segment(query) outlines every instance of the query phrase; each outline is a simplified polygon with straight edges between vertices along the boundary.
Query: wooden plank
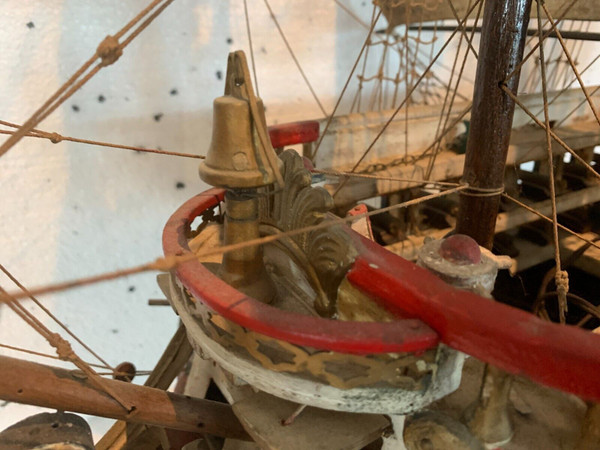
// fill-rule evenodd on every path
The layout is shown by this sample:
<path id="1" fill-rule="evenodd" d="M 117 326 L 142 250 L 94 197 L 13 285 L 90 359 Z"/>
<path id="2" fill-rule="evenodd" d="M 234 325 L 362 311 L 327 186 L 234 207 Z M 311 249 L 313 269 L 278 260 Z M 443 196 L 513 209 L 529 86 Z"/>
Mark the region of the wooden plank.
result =
<path id="1" fill-rule="evenodd" d="M 389 421 L 382 415 L 345 413 L 310 407 L 306 407 L 295 419 L 291 425 L 283 426 L 281 422 L 289 417 L 298 409 L 299 405 L 261 392 L 232 405 L 233 409 L 244 427 L 261 448 L 275 450 L 303 450 L 360 449 L 380 437 L 384 429 L 389 426 Z"/>
<path id="2" fill-rule="evenodd" d="M 394 111 L 386 110 L 351 114 L 335 117 L 332 121 L 321 143 L 316 159 L 316 167 L 344 171 L 350 170 L 382 128 Z M 441 113 L 441 105 L 410 105 L 407 124 L 403 113 L 398 114 L 366 157 L 360 167 L 362 169 L 373 163 L 387 163 L 401 155 L 419 155 L 435 141 L 437 128 Z M 550 120 L 558 121 L 575 110 L 564 123 L 559 124 L 561 128 L 567 128 L 593 118 L 580 88 L 574 88 L 566 91 L 549 104 Z M 520 95 L 519 100 L 543 122 L 543 99 L 540 93 Z M 512 125 L 513 131 L 532 123 L 530 117 L 518 107 L 514 114 Z M 448 123 L 449 125 L 471 104 L 467 102 L 456 102 L 453 107 Z M 464 132 L 464 126 L 460 125 L 443 138 L 442 144 L 451 142 L 456 134 Z M 548 92 L 549 100 L 554 99 L 558 92 Z M 592 96 L 596 101 L 600 101 L 600 90 Z M 405 130 L 409 130 L 408 147 L 406 147 Z M 325 128 L 326 122 L 324 118 L 320 123 L 321 129 Z M 471 120 L 471 115 L 467 114 L 462 120 Z M 596 87 L 590 86 L 587 91 L 593 92 Z"/>
<path id="3" fill-rule="evenodd" d="M 127 411 L 104 391 L 93 384 L 80 371 L 72 371 L 7 357 L 0 355 L 0 398 L 13 402 L 21 403 L 118 419 L 179 430 L 213 434 L 218 436 L 249 439 L 234 415 L 230 406 L 222 403 L 201 399 L 196 399 L 154 388 L 106 379 L 103 382 L 122 399 L 135 406 L 135 411 Z"/>
<path id="4" fill-rule="evenodd" d="M 402 241 L 386 246 L 387 249 L 409 260 L 416 260 L 418 251 L 423 245 L 424 239 L 430 237 L 434 239 L 441 239 L 454 229 L 447 228 L 445 229 L 435 229 L 425 230 L 421 236 L 408 236 L 406 240 Z M 561 196 L 557 197 L 557 212 L 560 213 L 586 205 L 600 201 L 600 185 L 568 193 Z M 509 230 L 518 226 L 534 221 L 539 220 L 539 216 L 528 211 L 522 208 L 518 208 L 513 210 L 498 214 L 495 231 L 497 233 Z M 547 216 L 551 214 L 551 200 L 546 200 L 530 205 L 537 211 Z M 540 253 L 534 259 L 539 262 L 532 264 L 528 264 L 527 268 L 552 257 L 545 257 L 545 251 L 540 249 Z M 519 270 L 523 270 L 522 264 L 519 264 Z"/>
<path id="5" fill-rule="evenodd" d="M 600 185 L 566 193 L 556 198 L 557 208 L 557 212 L 560 213 L 586 205 L 600 201 Z M 518 208 L 510 211 L 499 214 L 495 229 L 496 233 L 500 232 L 534 221 L 539 220 L 539 216 L 522 208 Z M 544 215 L 550 216 L 552 211 L 551 200 L 550 199 L 543 201 L 534 203 L 532 206 L 535 210 Z"/>
<path id="6" fill-rule="evenodd" d="M 146 386 L 166 390 L 175 378 L 181 371 L 192 354 L 192 349 L 187 337 L 185 327 L 180 324 L 174 335 L 163 353 L 159 361 L 144 384 Z M 123 421 L 117 421 L 105 434 L 97 444 L 97 450 L 112 449 L 119 449 L 124 447 L 128 442 L 131 443 L 136 440 L 139 436 L 145 432 L 146 428 L 143 424 L 128 424 Z M 170 296 L 168 280 L 169 275 L 158 275 L 157 279 L 159 286 L 166 296 Z"/>
<path id="7" fill-rule="evenodd" d="M 529 241 L 517 238 L 514 243 L 520 250 L 520 255 L 513 259 L 513 264 L 510 270 L 519 271 L 527 269 L 547 260 L 553 259 L 554 255 L 554 247 L 552 244 L 544 246 L 537 245 Z M 574 266 L 596 277 L 600 277 L 600 250 L 594 247 L 590 247 L 586 252 L 575 261 Z M 563 231 L 559 231 L 560 239 L 560 252 L 563 259 L 568 257 L 586 243 L 575 236 L 570 235 Z M 582 235 L 587 239 L 592 240 L 598 237 L 597 233 L 589 232 Z"/>
<path id="8" fill-rule="evenodd" d="M 251 396 L 256 392 L 251 385 L 247 384 L 232 374 L 226 371 L 219 365 L 214 365 L 212 372 L 212 378 L 215 383 L 226 399 L 231 405 Z"/>
<path id="9" fill-rule="evenodd" d="M 426 5 L 420 2 L 411 5 L 409 15 L 406 11 L 406 3 L 401 1 L 399 5 L 392 8 L 384 8 L 383 12 L 387 19 L 389 24 L 393 27 L 405 25 L 407 20 L 411 23 L 435 21 L 440 20 L 448 20 L 455 21 L 455 16 L 447 1 L 441 0 L 426 3 Z M 578 0 L 568 11 L 563 19 L 594 21 L 600 20 L 600 12 L 597 6 L 596 0 Z M 555 20 L 562 16 L 562 12 L 569 3 L 562 0 L 546 0 L 549 9 Z M 467 0 L 453 0 L 452 3 L 457 13 L 458 17 L 462 19 L 468 11 L 472 3 Z M 534 6 L 531 10 L 532 17 L 537 17 L 536 9 Z M 476 9 L 469 17 L 474 18 L 476 13 Z M 543 20 L 547 19 L 544 15 Z"/>
<path id="10" fill-rule="evenodd" d="M 336 205 L 347 205 L 361 200 L 402 190 L 415 185 L 407 182 L 353 177 L 349 180 L 335 198 Z M 547 154 L 544 148 L 544 131 L 538 128 L 530 127 L 513 130 L 507 156 L 507 164 L 511 165 L 544 158 Z M 558 129 L 557 133 L 571 148 L 580 149 L 600 145 L 600 129 L 596 121 L 589 120 Z M 437 156 L 430 179 L 438 181 L 462 176 L 465 156 L 457 154 L 451 151 L 443 151 Z M 386 170 L 377 171 L 371 174 L 382 177 L 405 179 L 423 179 L 426 173 L 428 160 L 423 160 L 410 165 L 390 167 Z M 323 186 L 332 193 L 336 191 L 338 178 L 333 177 Z M 564 149 L 556 144 L 553 148 L 554 154 L 563 155 Z"/>

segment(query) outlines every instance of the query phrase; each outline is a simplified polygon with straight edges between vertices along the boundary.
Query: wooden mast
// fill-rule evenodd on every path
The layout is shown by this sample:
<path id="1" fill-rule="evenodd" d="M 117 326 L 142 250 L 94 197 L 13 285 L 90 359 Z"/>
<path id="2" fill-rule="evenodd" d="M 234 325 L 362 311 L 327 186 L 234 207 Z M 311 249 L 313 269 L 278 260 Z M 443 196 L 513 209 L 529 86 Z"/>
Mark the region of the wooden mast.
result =
<path id="1" fill-rule="evenodd" d="M 503 186 L 507 154 L 512 127 L 515 103 L 500 87 L 504 84 L 516 95 L 521 70 L 512 73 L 522 60 L 532 0 L 486 0 L 485 4 L 469 133 L 462 181 L 471 185 L 470 189 L 461 192 L 456 232 L 469 235 L 485 248 L 492 249 L 496 222 Z M 482 389 L 467 423 L 472 433 L 489 447 L 500 447 L 509 441 L 514 434 L 508 412 L 512 376 L 492 366 L 486 366 Z"/>
<path id="2" fill-rule="evenodd" d="M 481 39 L 479 51 L 470 128 L 467 144 L 463 181 L 469 184 L 473 189 L 460 192 L 460 204 L 456 232 L 471 236 L 482 246 L 491 249 L 504 177 L 504 173 L 515 105 L 513 100 L 501 89 L 500 85 L 505 82 L 508 88 L 516 94 L 520 75 L 519 70 L 504 82 L 522 60 L 532 0 L 486 0 L 484 10 Z"/>

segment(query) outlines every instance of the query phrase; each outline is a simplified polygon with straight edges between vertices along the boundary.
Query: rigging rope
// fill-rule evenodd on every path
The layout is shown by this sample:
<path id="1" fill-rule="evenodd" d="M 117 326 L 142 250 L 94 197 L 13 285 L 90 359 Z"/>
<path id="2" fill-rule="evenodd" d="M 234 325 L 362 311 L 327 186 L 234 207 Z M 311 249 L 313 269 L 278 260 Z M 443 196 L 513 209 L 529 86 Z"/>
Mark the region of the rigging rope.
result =
<path id="1" fill-rule="evenodd" d="M 178 256 L 173 255 L 159 258 L 151 262 L 125 269 L 49 285 L 29 290 L 30 295 L 40 295 L 58 292 L 78 287 L 116 279 L 131 275 L 152 271 L 167 272 L 188 261 L 209 256 L 220 255 L 245 248 L 264 244 L 281 239 L 335 226 L 342 223 L 349 223 L 386 212 L 411 206 L 467 189 L 469 185 L 461 185 L 447 190 L 368 212 L 362 214 L 319 223 L 315 225 L 300 228 L 238 243 L 214 248 L 200 253 L 194 253 Z M 0 303 L 8 303 L 14 300 L 20 300 L 28 295 L 21 293 L 12 293 L 0 292 Z"/>
<path id="2" fill-rule="evenodd" d="M 63 360 L 72 362 L 89 377 L 90 382 L 117 401 L 126 411 L 133 412 L 135 408 L 112 389 L 94 370 L 73 351 L 69 343 L 57 333 L 52 332 L 19 302 L 17 298 L 0 287 L 0 298 L 2 298 L 2 303 L 6 303 L 8 307 L 27 323 L 56 349 L 58 357 Z M 29 291 L 18 294 L 22 297 L 28 297 L 35 294 Z"/>
<path id="3" fill-rule="evenodd" d="M 275 25 L 286 47 L 298 69 L 306 84 L 324 116 L 327 117 L 327 113 L 322 105 L 305 73 L 301 66 L 292 49 L 276 17 L 273 12 L 268 0 L 263 0 Z"/>
<path id="4" fill-rule="evenodd" d="M 0 263 L 0 270 L 18 287 L 41 309 L 56 323 L 98 360 L 103 364 L 102 368 L 107 368 L 114 371 L 114 367 L 113 367 L 88 346 L 74 333 L 35 297 L 29 293 L 26 287 L 7 269 Z"/>
<path id="5" fill-rule="evenodd" d="M 93 56 L 88 59 L 42 106 L 35 111 L 25 123 L 0 146 L 0 157 L 3 155 L 25 136 L 96 74 L 100 70 L 116 61 L 126 46 L 158 16 L 174 0 L 154 0 L 152 3 L 130 21 L 118 32 L 113 36 L 108 36 L 101 42 Z M 136 28 L 131 33 L 121 44 L 115 45 L 122 36 L 131 29 L 162 1 L 163 3 L 149 17 Z M 98 59 L 100 59 L 97 65 L 87 72 Z"/>
<path id="6" fill-rule="evenodd" d="M 119 149 L 173 156 L 197 159 L 204 159 L 206 156 L 164 150 L 160 149 L 152 149 L 136 146 L 130 146 L 78 138 L 60 135 L 59 133 L 55 132 L 51 133 L 34 128 L 24 136 L 48 139 L 55 144 L 65 141 L 105 147 Z M 6 121 L 0 120 L 0 125 L 4 125 L 13 128 L 19 128 L 22 126 Z M 0 134 L 14 134 L 16 131 L 4 130 L 0 130 Z"/>
<path id="7" fill-rule="evenodd" d="M 558 232 L 558 225 L 555 184 L 554 169 L 552 146 L 550 131 L 550 119 L 548 105 L 544 50 L 544 46 L 541 40 L 541 32 L 540 36 L 539 56 L 542 84 L 542 91 L 544 112 L 546 145 L 548 160 L 549 184 L 552 212 L 553 235 L 555 256 L 557 290 L 559 293 L 559 315 L 560 323 L 564 324 L 566 321 L 566 314 L 568 306 L 566 295 L 568 291 L 568 276 L 567 272 L 561 269 L 560 246 Z M 540 0 L 536 0 L 537 12 L 538 29 L 541 29 L 541 15 Z"/>
<path id="8" fill-rule="evenodd" d="M 375 144 L 388 127 L 392 122 L 401 109 L 406 103 L 412 93 L 429 71 L 435 62 L 452 40 L 458 30 L 455 30 L 440 49 L 434 58 L 423 72 L 417 81 L 412 85 L 410 90 L 406 94 L 405 99 L 400 104 L 381 129 L 359 159 L 352 168 L 351 172 L 355 172 L 358 167 L 373 148 Z M 482 0 L 476 0 L 465 16 L 464 22 L 475 8 Z M 342 189 L 346 181 L 342 181 L 333 194 L 333 197 Z"/>

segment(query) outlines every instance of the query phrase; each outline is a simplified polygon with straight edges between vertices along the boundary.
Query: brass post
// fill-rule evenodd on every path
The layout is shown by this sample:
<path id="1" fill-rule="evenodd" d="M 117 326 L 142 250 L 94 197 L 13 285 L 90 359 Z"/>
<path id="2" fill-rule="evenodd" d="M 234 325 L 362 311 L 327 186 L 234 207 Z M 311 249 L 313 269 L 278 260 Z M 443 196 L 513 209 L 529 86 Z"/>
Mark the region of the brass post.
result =
<path id="1" fill-rule="evenodd" d="M 200 176 L 206 183 L 227 189 L 225 197 L 225 219 L 223 245 L 236 244 L 259 238 L 259 215 L 258 188 L 270 185 L 281 178 L 278 160 L 268 137 L 262 102 L 254 94 L 244 53 L 240 51 L 229 54 L 224 96 L 215 99 L 213 111 L 213 130 L 211 144 L 206 156 L 199 169 Z M 274 295 L 274 289 L 264 267 L 262 248 L 258 246 L 252 246 L 225 253 L 219 275 L 223 280 L 244 293 L 264 302 L 270 302 Z"/>
<path id="2" fill-rule="evenodd" d="M 253 297 L 262 301 L 271 302 L 273 295 L 273 289 L 264 268 L 262 247 L 258 246 L 251 246 L 229 252 L 224 255 L 220 273 L 220 277 L 232 286 Z M 226 192 L 225 203 L 224 245 L 229 245 L 249 241 L 260 237 L 259 231 L 258 202 L 256 189 L 232 190 Z"/>

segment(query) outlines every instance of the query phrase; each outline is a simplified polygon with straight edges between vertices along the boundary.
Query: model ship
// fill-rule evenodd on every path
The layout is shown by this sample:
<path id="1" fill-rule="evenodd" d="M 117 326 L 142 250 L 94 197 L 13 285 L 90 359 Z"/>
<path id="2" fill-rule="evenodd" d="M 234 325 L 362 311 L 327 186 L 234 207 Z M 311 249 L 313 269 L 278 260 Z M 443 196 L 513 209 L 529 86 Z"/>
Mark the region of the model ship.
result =
<path id="1" fill-rule="evenodd" d="M 73 383 L 69 376 L 20 363 L 10 366 L 13 371 L 32 371 L 56 380 L 57 390 L 74 389 L 76 396 L 96 398 L 98 407 L 69 406 L 65 397 L 39 399 L 39 392 L 20 388 L 19 376 L 6 383 L 6 398 L 68 410 L 101 413 L 128 421 L 117 423 L 95 448 L 154 448 L 183 438 L 175 433 L 160 434 L 156 426 L 204 434 L 191 445 L 228 448 L 407 448 L 411 449 L 552 448 L 558 439 L 570 448 L 593 448 L 598 444 L 595 425 L 600 418 L 593 402 L 599 400 L 600 339 L 590 331 L 596 307 L 587 301 L 578 303 L 589 316 L 567 319 L 570 325 L 553 323 L 549 317 L 566 320 L 563 305 L 555 312 L 544 309 L 549 297 L 571 299 L 561 268 L 556 268 L 556 293 L 546 292 L 554 274 L 547 280 L 536 307 L 541 317 L 491 299 L 498 270 L 520 271 L 552 259 L 552 242 L 539 217 L 573 212 L 583 225 L 576 233 L 594 242 L 595 203 L 600 201 L 594 150 L 600 136 L 600 124 L 584 107 L 595 99 L 591 89 L 517 96 L 518 66 L 522 60 L 531 1 L 485 3 L 473 102 L 454 102 L 448 109 L 445 129 L 431 132 L 440 116 L 440 105 L 412 105 L 401 118 L 400 108 L 267 128 L 262 101 L 255 95 L 244 53 L 229 54 L 224 96 L 215 100 L 212 143 L 200 170 L 201 179 L 216 187 L 192 198 L 173 214 L 164 229 L 163 242 L 166 259 L 178 264 L 158 281 L 183 324 L 145 388 L 127 389 L 122 381 L 106 382 L 133 410 L 103 397 L 91 380 Z M 173 395 L 160 397 L 153 387 L 166 388 L 188 360 L 194 349 L 185 392 L 194 399 Z M 478 3 L 448 11 L 422 7 L 418 20 L 431 21 L 458 13 L 470 18 Z M 574 155 L 570 163 L 544 164 L 547 138 Z M 391 26 L 407 22 L 405 6 L 386 1 L 381 7 Z M 556 99 L 535 128 L 524 111 L 547 107 L 547 97 Z M 212 382 L 232 407 L 203 400 Z M 557 245 L 573 253 L 581 244 L 570 235 L 560 234 Z M 578 260 L 591 277 L 598 273 L 594 255 Z M 361 201 L 376 197 L 384 200 L 372 211 Z M 514 167 L 535 160 L 532 172 Z M 569 414 L 569 427 L 552 431 Z M 152 410 L 150 399 L 171 412 Z M 509 206 L 511 197 L 530 210 Z M 408 141 L 406 131 L 409 126 L 418 138 Z M 495 283 L 499 298 L 510 295 Z M 302 152 L 284 149 L 290 145 L 302 145 Z M 549 407 L 557 413 L 551 417 L 544 414 Z"/>

